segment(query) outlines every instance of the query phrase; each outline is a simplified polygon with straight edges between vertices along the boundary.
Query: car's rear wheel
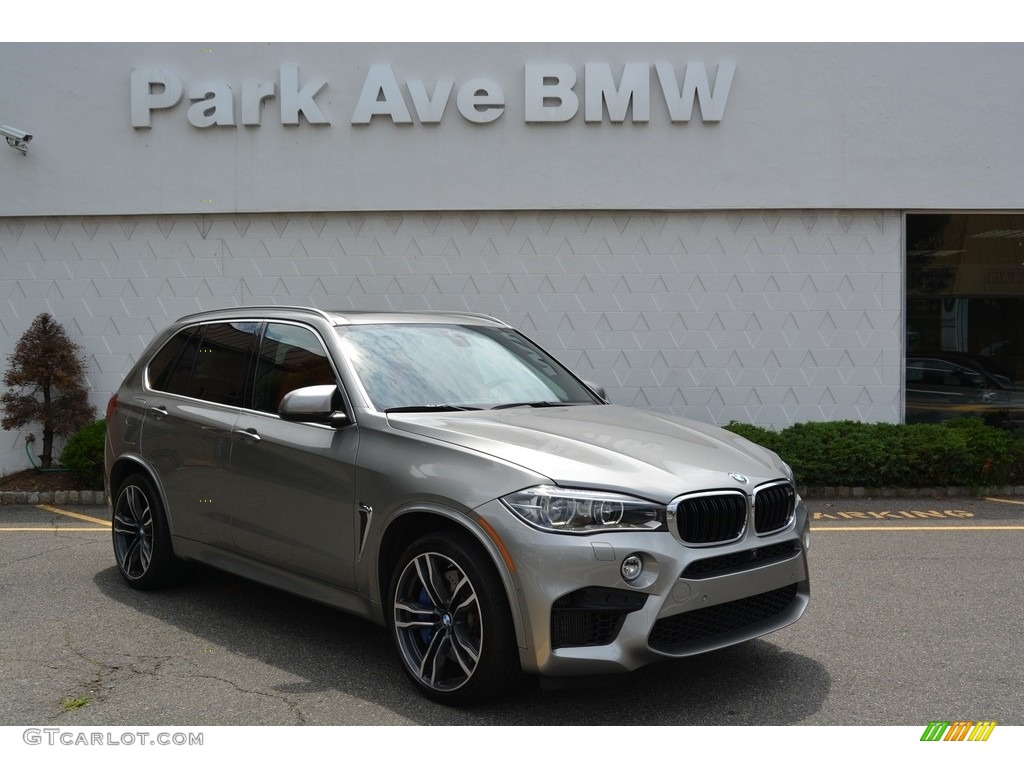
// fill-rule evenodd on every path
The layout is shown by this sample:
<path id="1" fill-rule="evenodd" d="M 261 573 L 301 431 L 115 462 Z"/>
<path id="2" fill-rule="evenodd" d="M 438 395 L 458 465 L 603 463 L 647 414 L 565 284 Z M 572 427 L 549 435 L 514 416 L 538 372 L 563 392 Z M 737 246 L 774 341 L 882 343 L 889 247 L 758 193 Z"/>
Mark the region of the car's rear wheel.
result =
<path id="1" fill-rule="evenodd" d="M 495 698 L 508 690 L 520 674 L 517 646 L 508 603 L 501 580 L 489 558 L 471 538 L 459 532 L 445 532 L 420 539 L 408 548 L 398 562 L 390 588 L 390 626 L 406 673 L 427 697 L 443 703 L 457 705 L 476 703 Z"/>
<path id="2" fill-rule="evenodd" d="M 122 576 L 132 587 L 143 590 L 160 588 L 179 581 L 184 574 L 184 565 L 173 553 L 168 526 L 161 499 L 152 482 L 142 474 L 132 474 L 120 485 L 113 509 L 112 532 L 114 552 L 118 568 Z"/>

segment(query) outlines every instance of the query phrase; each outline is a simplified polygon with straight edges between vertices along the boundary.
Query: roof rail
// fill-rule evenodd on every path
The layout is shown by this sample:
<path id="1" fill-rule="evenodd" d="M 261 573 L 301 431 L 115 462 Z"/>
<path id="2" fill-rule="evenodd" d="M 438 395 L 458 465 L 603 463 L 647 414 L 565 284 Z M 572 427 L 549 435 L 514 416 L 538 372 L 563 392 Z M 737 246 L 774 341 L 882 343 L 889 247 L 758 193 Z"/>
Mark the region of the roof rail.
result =
<path id="1" fill-rule="evenodd" d="M 333 321 L 337 317 L 343 317 L 347 315 L 384 314 L 407 314 L 412 313 L 426 316 L 433 315 L 444 315 L 450 317 L 461 317 L 488 321 L 500 325 L 507 326 L 506 322 L 496 317 L 483 313 L 437 310 L 414 310 L 410 311 L 392 310 L 324 310 L 314 307 L 280 304 L 282 305 L 242 305 L 201 311 L 180 317 L 176 322 L 184 322 L 215 313 L 262 313 L 272 311 L 301 312 L 316 316 L 329 322 Z"/>
<path id="2" fill-rule="evenodd" d="M 324 319 L 329 321 L 331 318 L 329 313 L 318 308 L 304 306 L 284 305 L 241 305 L 232 307 L 224 307 L 219 309 L 205 310 L 180 317 L 178 321 L 184 321 L 215 312 L 231 312 L 235 311 L 246 312 L 250 311 L 263 312 L 274 310 L 295 311 L 305 312 L 316 315 Z"/>
<path id="3" fill-rule="evenodd" d="M 508 325 L 505 321 L 493 316 L 483 313 L 453 310 L 396 310 L 390 309 L 368 310 L 353 310 L 338 309 L 330 311 L 332 314 L 343 317 L 372 314 L 381 315 L 393 314 L 398 315 L 407 315 L 412 314 L 426 316 L 437 315 L 435 316 L 458 317 L 490 321 L 500 325 Z"/>

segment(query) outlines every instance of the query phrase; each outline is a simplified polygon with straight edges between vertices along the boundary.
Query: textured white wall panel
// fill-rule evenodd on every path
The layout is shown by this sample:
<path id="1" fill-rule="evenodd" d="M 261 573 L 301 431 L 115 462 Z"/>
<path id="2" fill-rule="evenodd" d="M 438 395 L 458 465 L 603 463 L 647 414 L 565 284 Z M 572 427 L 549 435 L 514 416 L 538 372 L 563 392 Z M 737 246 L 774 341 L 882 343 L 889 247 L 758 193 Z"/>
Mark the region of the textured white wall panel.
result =
<path id="1" fill-rule="evenodd" d="M 901 216 L 897 212 L 769 211 L 694 213 L 532 212 L 503 213 L 298 214 L 114 217 L 0 218 L 0 356 L 5 359 L 37 313 L 50 311 L 87 351 L 93 400 L 99 410 L 151 337 L 167 322 L 189 312 L 235 304 L 309 304 L 332 309 L 414 309 L 467 310 L 495 315 L 520 328 L 589 380 L 605 385 L 612 400 L 721 424 L 733 419 L 778 427 L 809 420 L 897 421 L 901 418 L 902 272 Z M 5 432 L 0 439 L 0 464 L 7 472 L 27 466 L 20 432 Z"/>

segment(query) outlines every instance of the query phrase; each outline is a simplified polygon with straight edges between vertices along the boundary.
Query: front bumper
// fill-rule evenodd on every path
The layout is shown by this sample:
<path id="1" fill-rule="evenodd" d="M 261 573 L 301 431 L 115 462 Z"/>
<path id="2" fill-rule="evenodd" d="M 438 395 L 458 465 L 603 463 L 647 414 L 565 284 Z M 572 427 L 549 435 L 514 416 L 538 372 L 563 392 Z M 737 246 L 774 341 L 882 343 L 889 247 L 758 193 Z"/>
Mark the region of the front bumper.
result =
<path id="1" fill-rule="evenodd" d="M 534 530 L 515 519 L 498 501 L 477 510 L 498 531 L 516 568 L 510 577 L 517 593 L 510 598 L 520 613 L 522 632 L 519 638 L 521 662 L 526 672 L 558 676 L 587 675 L 629 671 L 657 660 L 699 654 L 759 637 L 798 620 L 809 602 L 807 511 L 799 499 L 791 526 L 767 536 L 757 536 L 750 525 L 739 540 L 719 546 L 687 547 L 669 532 L 618 532 L 585 536 L 561 535 Z M 620 568 L 624 557 L 638 554 L 645 564 L 641 575 L 630 584 L 622 578 Z"/>

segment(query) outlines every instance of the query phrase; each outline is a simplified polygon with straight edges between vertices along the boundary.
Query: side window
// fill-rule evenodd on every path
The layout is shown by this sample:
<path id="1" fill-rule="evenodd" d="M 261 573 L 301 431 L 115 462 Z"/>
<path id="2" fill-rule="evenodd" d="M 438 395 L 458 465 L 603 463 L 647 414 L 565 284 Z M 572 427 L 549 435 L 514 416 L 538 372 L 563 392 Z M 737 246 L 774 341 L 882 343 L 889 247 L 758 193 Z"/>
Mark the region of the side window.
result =
<path id="1" fill-rule="evenodd" d="M 269 323 L 262 342 L 257 363 L 253 395 L 253 408 L 270 413 L 277 413 L 281 399 L 288 392 L 306 386 L 337 383 L 326 352 L 319 338 L 307 328 L 281 323 Z"/>
<path id="2" fill-rule="evenodd" d="M 149 366 L 147 380 L 148 386 L 155 390 L 179 394 L 185 393 L 201 336 L 201 329 L 194 327 L 181 330 L 170 339 L 154 357 Z"/>
<path id="3" fill-rule="evenodd" d="M 953 381 L 953 385 L 961 388 L 970 389 L 979 389 L 984 388 L 986 383 L 984 376 L 977 371 L 966 368 L 958 368 L 955 372 Z"/>
<path id="4" fill-rule="evenodd" d="M 917 384 L 926 381 L 925 370 L 925 361 L 908 359 L 906 363 L 906 380 L 908 384 L 912 383 Z"/>
<path id="5" fill-rule="evenodd" d="M 186 395 L 195 398 L 237 407 L 243 404 L 245 384 L 249 361 L 259 324 L 251 322 L 241 323 L 214 323 L 205 326 L 202 341 L 198 348 Z"/>
<path id="6" fill-rule="evenodd" d="M 212 323 L 184 330 L 171 339 L 152 361 L 149 374 L 150 385 L 158 390 L 227 405 L 239 406 L 243 404 L 246 376 L 259 324 L 254 322 Z"/>

